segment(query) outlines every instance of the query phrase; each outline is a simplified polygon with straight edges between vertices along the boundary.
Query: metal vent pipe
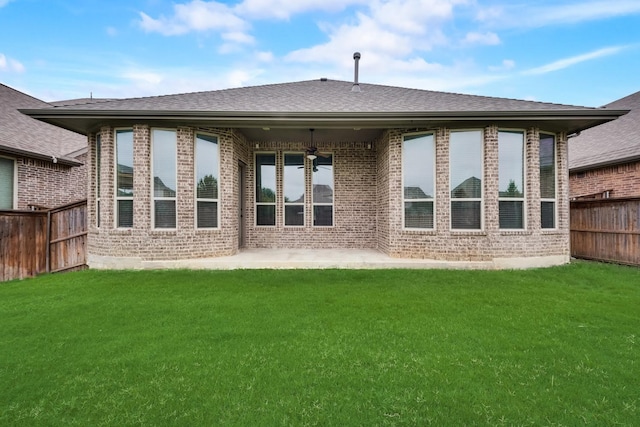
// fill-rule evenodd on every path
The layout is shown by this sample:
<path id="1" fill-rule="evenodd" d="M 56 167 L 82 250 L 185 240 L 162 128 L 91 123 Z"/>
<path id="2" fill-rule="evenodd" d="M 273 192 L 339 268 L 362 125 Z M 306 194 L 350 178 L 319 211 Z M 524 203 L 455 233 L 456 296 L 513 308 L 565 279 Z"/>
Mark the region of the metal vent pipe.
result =
<path id="1" fill-rule="evenodd" d="M 359 61 L 362 55 L 358 52 L 354 52 L 353 57 L 355 62 L 354 77 L 354 81 L 352 89 L 352 92 L 360 92 L 359 81 Z"/>

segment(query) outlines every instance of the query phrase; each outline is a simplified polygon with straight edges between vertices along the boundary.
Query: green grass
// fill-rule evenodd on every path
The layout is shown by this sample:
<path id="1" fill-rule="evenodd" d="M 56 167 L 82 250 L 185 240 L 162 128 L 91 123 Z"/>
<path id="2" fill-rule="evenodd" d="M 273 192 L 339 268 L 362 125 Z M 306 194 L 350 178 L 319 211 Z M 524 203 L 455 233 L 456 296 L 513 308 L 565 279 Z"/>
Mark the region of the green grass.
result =
<path id="1" fill-rule="evenodd" d="M 291 271 L 154 271 L 136 272 L 86 271 L 0 284 L 0 425 L 20 426 L 55 425 L 236 425 L 240 426 L 327 425 L 639 425 L 640 414 L 640 269 L 578 261 L 570 266 L 524 271 L 295 270 Z"/>

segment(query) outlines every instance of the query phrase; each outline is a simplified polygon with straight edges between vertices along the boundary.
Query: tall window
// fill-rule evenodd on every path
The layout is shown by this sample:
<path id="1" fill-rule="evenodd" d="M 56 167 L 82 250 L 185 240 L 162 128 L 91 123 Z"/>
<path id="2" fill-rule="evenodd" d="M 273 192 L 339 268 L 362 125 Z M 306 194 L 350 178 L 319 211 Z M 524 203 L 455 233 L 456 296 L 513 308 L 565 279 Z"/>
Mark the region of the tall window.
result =
<path id="1" fill-rule="evenodd" d="M 523 229 L 524 227 L 524 153 L 524 132 L 518 131 L 499 131 L 498 137 L 499 155 L 499 227 L 502 229 Z"/>
<path id="2" fill-rule="evenodd" d="M 329 154 L 319 154 L 317 158 L 313 160 L 312 170 L 313 206 L 313 226 L 333 226 L 334 181 L 333 160 L 333 155 Z"/>
<path id="3" fill-rule="evenodd" d="M 540 146 L 539 150 L 540 166 L 540 183 L 541 205 L 541 227 L 548 229 L 556 228 L 556 147 L 555 136 L 550 134 L 540 134 Z"/>
<path id="4" fill-rule="evenodd" d="M 101 190 L 101 179 L 100 175 L 101 171 L 101 137 L 100 133 L 96 133 L 96 168 L 95 172 L 96 192 L 96 226 L 100 228 Z"/>
<path id="5" fill-rule="evenodd" d="M 403 142 L 402 162 L 403 172 L 404 202 L 404 228 L 434 229 L 435 159 L 435 143 L 433 134 L 422 134 L 420 135 L 405 135 Z"/>
<path id="6" fill-rule="evenodd" d="M 0 157 L 0 209 L 14 209 L 15 191 L 15 161 L 11 159 Z"/>
<path id="7" fill-rule="evenodd" d="M 284 153 L 284 159 L 283 182 L 284 210 L 284 222 L 285 226 L 304 226 L 305 181 L 304 154 L 292 153 Z"/>
<path id="8" fill-rule="evenodd" d="M 218 187 L 219 175 L 219 146 L 217 137 L 203 134 L 196 134 L 195 160 L 196 168 L 196 180 L 197 228 L 216 228 L 218 225 L 218 213 L 219 191 Z"/>
<path id="9" fill-rule="evenodd" d="M 152 143 L 153 165 L 153 224 L 154 228 L 176 228 L 176 177 L 177 147 L 176 130 L 152 129 Z"/>
<path id="10" fill-rule="evenodd" d="M 483 133 L 479 130 L 471 131 L 453 131 L 450 135 L 450 182 L 451 204 L 451 229 L 469 229 L 478 230 L 482 228 L 482 187 L 483 165 Z"/>
<path id="11" fill-rule="evenodd" d="M 133 164 L 133 131 L 129 129 L 127 130 L 116 130 L 116 169 L 117 173 L 116 182 L 116 219 L 117 227 L 124 228 L 128 228 L 133 227 L 133 197 L 134 193 L 133 184 L 133 175 L 134 171 Z"/>
<path id="12" fill-rule="evenodd" d="M 276 157 L 275 153 L 257 153 L 255 162 L 256 166 L 255 170 L 256 178 L 256 225 L 261 226 L 275 226 L 276 222 Z"/>

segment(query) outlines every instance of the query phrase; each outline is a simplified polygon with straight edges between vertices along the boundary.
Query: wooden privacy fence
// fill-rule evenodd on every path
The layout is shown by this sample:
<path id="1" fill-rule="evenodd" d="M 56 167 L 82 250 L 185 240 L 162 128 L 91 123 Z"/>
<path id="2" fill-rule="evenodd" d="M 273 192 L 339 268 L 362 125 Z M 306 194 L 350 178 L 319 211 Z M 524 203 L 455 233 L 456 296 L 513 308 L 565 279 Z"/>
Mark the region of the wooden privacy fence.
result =
<path id="1" fill-rule="evenodd" d="M 570 208 L 571 252 L 573 257 L 598 260 L 640 266 L 640 197 L 634 198 L 598 199 L 571 201 Z"/>
<path id="2" fill-rule="evenodd" d="M 44 272 L 57 272 L 85 267 L 86 262 L 86 237 L 87 233 L 86 200 L 44 211 L 0 211 L 0 281 L 31 277 Z"/>

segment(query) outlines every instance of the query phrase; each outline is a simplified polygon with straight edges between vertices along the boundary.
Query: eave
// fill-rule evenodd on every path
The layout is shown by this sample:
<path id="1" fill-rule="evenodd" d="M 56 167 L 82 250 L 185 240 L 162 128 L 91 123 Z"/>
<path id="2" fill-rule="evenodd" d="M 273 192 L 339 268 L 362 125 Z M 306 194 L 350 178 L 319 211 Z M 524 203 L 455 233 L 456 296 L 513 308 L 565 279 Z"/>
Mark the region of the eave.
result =
<path id="1" fill-rule="evenodd" d="M 21 157 L 25 157 L 59 164 L 67 166 L 79 166 L 83 165 L 83 163 L 71 158 L 65 157 L 56 157 L 51 155 L 24 150 L 2 145 L 0 145 L 0 152 L 5 153 L 11 156 Z"/>

